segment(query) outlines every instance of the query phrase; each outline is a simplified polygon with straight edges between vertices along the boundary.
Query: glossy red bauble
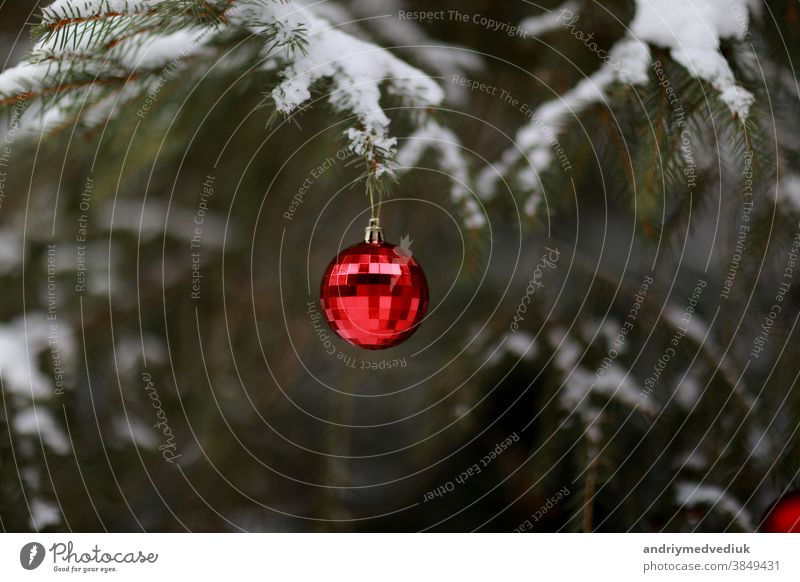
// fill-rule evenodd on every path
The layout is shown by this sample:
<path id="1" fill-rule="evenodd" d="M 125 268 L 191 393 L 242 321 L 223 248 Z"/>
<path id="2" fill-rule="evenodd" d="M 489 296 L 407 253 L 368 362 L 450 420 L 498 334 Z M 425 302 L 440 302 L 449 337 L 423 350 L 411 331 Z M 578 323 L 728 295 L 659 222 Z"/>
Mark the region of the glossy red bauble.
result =
<path id="1" fill-rule="evenodd" d="M 800 533 L 800 491 L 795 491 L 784 496 L 769 508 L 764 517 L 760 528 L 762 532 L 771 533 Z"/>
<path id="2" fill-rule="evenodd" d="M 395 346 L 409 337 L 416 329 L 428 307 L 428 289 L 425 275 L 418 263 L 407 249 L 381 241 L 360 243 L 344 250 L 332 261 L 326 270 L 321 283 L 321 305 L 326 318 L 332 330 L 343 339 L 362 348 L 375 350 Z"/>

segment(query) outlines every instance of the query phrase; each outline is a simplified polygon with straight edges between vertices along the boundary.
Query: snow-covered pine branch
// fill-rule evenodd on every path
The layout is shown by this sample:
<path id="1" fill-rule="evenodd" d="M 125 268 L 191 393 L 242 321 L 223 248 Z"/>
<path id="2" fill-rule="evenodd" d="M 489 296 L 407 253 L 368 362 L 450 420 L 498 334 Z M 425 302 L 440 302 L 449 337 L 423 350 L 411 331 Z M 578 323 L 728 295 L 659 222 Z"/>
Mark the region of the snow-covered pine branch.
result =
<path id="1" fill-rule="evenodd" d="M 453 203 L 462 208 L 466 228 L 482 228 L 486 222 L 485 214 L 477 202 L 475 194 L 470 187 L 469 164 L 463 154 L 463 147 L 455 133 L 430 119 L 426 124 L 411 134 L 396 156 L 397 170 L 400 174 L 413 170 L 415 165 L 421 160 L 426 151 L 431 150 L 438 154 L 440 167 L 450 177 L 451 183 L 450 197 Z"/>
<path id="2" fill-rule="evenodd" d="M 156 84 L 163 83 L 163 73 L 168 67 L 171 74 L 210 70 L 196 64 L 218 62 L 229 48 L 224 40 L 253 36 L 261 42 L 259 71 L 278 76 L 271 93 L 277 111 L 288 116 L 295 113 L 311 100 L 314 86 L 325 83 L 330 90 L 327 101 L 336 112 L 357 120 L 346 132 L 352 150 L 365 160 L 369 174 L 379 179 L 390 167 L 397 141 L 389 133 L 390 120 L 380 104 L 382 90 L 405 99 L 412 107 L 426 109 L 441 103 L 445 93 L 432 78 L 381 48 L 341 31 L 309 9 L 291 1 L 265 0 L 86 0 L 79 2 L 57 0 L 42 10 L 42 22 L 37 28 L 39 39 L 27 61 L 0 74 L 0 106 L 10 107 L 24 104 L 29 113 L 39 111 L 41 123 L 47 127 L 69 120 L 79 111 L 83 121 L 100 122 L 104 117 L 117 115 L 125 103 L 148 94 Z"/>
<path id="3" fill-rule="evenodd" d="M 699 483 L 681 482 L 676 485 L 675 500 L 676 504 L 680 507 L 689 509 L 697 507 L 708 507 L 713 511 L 723 514 L 726 518 L 731 520 L 731 524 L 735 524 L 742 530 L 746 532 L 754 531 L 754 522 L 750 514 L 739 501 L 735 499 L 731 493 L 717 486 Z"/>
<path id="4" fill-rule="evenodd" d="M 314 10 L 334 24 L 365 33 L 383 46 L 392 47 L 425 70 L 439 77 L 449 77 L 455 74 L 466 76 L 483 71 L 485 67 L 484 60 L 475 51 L 459 46 L 446 43 L 430 36 L 418 22 L 414 21 L 387 17 L 401 13 L 405 6 L 402 0 L 350 0 L 345 6 L 329 2 L 314 4 Z M 445 90 L 448 102 L 460 105 L 467 103 L 469 90 L 459 84 L 445 83 Z"/>
<path id="5" fill-rule="evenodd" d="M 347 134 L 354 152 L 367 160 L 370 174 L 379 177 L 388 170 L 385 157 L 396 149 L 396 139 L 389 135 L 390 120 L 380 105 L 381 83 L 386 82 L 390 93 L 406 98 L 415 106 L 425 108 L 437 105 L 444 99 L 443 89 L 426 74 L 402 61 L 384 49 L 356 38 L 333 27 L 325 20 L 314 15 L 310 10 L 291 3 L 280 4 L 262 0 L 245 6 L 241 13 L 248 14 L 262 10 L 267 16 L 267 20 L 303 24 L 307 29 L 308 45 L 303 55 L 290 59 L 281 73 L 282 82 L 271 92 L 278 111 L 290 115 L 310 99 L 313 85 L 323 79 L 333 84 L 328 101 L 335 111 L 356 114 L 358 125 L 348 129 Z"/>
<path id="6" fill-rule="evenodd" d="M 564 94 L 539 106 L 534 112 L 529 123 L 517 132 L 515 146 L 508 149 L 497 163 L 483 171 L 479 179 L 479 188 L 487 195 L 494 193 L 500 176 L 506 176 L 518 169 L 520 185 L 529 193 L 525 208 L 527 214 L 534 216 L 542 196 L 541 174 L 551 167 L 554 159 L 553 150 L 563 125 L 593 104 L 606 102 L 608 89 L 615 83 L 643 86 L 649 81 L 649 71 L 652 61 L 650 46 L 665 47 L 673 60 L 684 67 L 690 75 L 709 84 L 734 116 L 746 119 L 755 97 L 739 84 L 730 65 L 720 50 L 720 40 L 725 39 L 743 40 L 748 33 L 750 13 L 758 10 L 758 3 L 753 0 L 677 0 L 667 3 L 654 0 L 636 0 L 636 12 L 626 35 L 605 53 L 599 68 Z M 577 34 L 583 32 L 575 28 L 580 22 L 576 3 L 570 1 L 542 16 L 527 19 L 521 24 L 525 29 L 540 34 L 562 29 Z"/>

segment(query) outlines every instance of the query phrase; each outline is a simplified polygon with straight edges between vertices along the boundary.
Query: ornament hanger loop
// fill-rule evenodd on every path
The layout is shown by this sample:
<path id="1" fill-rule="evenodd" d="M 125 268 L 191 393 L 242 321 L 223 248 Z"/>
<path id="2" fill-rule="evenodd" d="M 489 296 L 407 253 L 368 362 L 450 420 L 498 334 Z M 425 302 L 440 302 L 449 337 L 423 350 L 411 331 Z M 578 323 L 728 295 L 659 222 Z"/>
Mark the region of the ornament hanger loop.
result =
<path id="1" fill-rule="evenodd" d="M 380 223 L 380 212 L 383 199 L 383 184 L 378 180 L 371 177 L 367 179 L 367 191 L 369 196 L 371 216 L 369 223 L 365 230 L 365 242 L 372 244 L 381 244 L 384 242 L 382 230 Z M 375 193 L 376 189 L 378 194 L 377 205 L 375 199 Z"/>

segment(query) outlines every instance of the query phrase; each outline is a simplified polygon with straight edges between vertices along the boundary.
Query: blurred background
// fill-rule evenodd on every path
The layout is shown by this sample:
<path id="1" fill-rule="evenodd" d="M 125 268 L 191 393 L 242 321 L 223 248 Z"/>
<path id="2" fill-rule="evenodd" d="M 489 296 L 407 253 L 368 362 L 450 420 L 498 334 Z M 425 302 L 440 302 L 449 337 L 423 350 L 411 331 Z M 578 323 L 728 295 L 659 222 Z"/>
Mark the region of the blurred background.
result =
<path id="1" fill-rule="evenodd" d="M 564 25 L 512 36 L 456 19 L 407 20 L 401 10 L 457 10 L 511 26 L 565 7 L 558 2 L 439 2 L 342 0 L 314 8 L 355 36 L 376 43 L 429 74 L 445 89 L 446 102 L 432 115 L 459 137 L 470 195 L 484 209 L 486 225 L 471 229 L 451 195 L 453 171 L 431 150 L 399 175 L 381 215 L 387 239 L 397 244 L 406 235 L 429 280 L 431 304 L 427 320 L 408 341 L 387 351 L 367 352 L 334 338 L 321 340 L 308 307 L 318 302 L 320 277 L 334 255 L 360 239 L 370 211 L 359 169 L 349 163 L 343 132 L 349 126 L 321 103 L 308 108 L 292 123 L 272 119 L 264 78 L 198 61 L 166 80 L 143 117 L 144 96 L 106 122 L 62 124 L 41 136 L 17 135 L 9 112 L 0 175 L 0 380 L 0 524 L 5 531 L 751 531 L 772 501 L 798 486 L 799 352 L 793 337 L 799 312 L 792 251 L 798 227 L 798 91 L 791 63 L 797 60 L 800 13 L 796 2 L 771 2 L 768 10 L 754 8 L 747 39 L 724 39 L 720 49 L 755 100 L 746 122 L 731 115 L 708 83 L 693 77 L 663 48 L 651 47 L 684 106 L 693 155 L 689 163 L 667 88 L 653 68 L 646 84 L 610 86 L 606 99 L 579 108 L 558 125 L 558 140 L 571 165 L 542 172 L 543 200 L 532 214 L 524 175 L 515 167 L 500 168 L 504 185 L 490 196 L 479 176 L 513 146 L 529 119 L 524 113 L 564 94 L 599 67 L 598 55 Z M 608 50 L 624 35 L 637 7 L 631 1 L 568 3 L 597 47 Z M 6 70 L 24 58 L 38 14 L 33 3 L 0 2 L 0 45 Z M 389 94 L 383 98 L 402 149 L 415 127 Z M 452 76 L 499 88 L 470 90 Z"/>

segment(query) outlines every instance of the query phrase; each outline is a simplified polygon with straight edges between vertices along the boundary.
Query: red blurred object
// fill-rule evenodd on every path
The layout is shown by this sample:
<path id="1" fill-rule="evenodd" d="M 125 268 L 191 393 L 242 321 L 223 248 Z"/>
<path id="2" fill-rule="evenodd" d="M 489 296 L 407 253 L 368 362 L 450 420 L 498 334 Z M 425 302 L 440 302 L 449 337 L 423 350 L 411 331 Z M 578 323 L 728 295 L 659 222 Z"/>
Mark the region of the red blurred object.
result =
<path id="1" fill-rule="evenodd" d="M 761 525 L 761 531 L 768 533 L 800 533 L 800 491 L 795 491 L 784 496 L 770 507 L 767 511 Z"/>
<path id="2" fill-rule="evenodd" d="M 359 347 L 374 350 L 392 347 L 402 342 L 412 335 L 426 312 L 428 303 L 428 290 L 426 278 L 422 269 L 409 250 L 379 240 L 364 242 L 345 249 L 328 266 L 321 282 L 321 305 L 326 318 L 333 331 L 343 339 Z"/>

